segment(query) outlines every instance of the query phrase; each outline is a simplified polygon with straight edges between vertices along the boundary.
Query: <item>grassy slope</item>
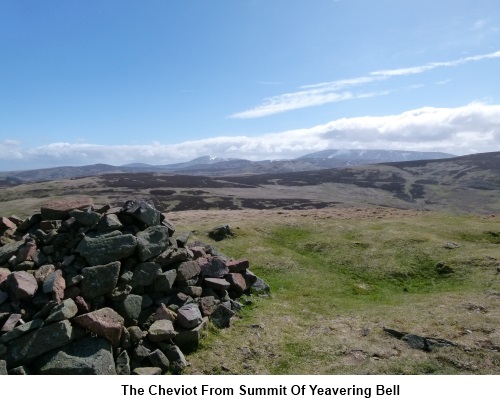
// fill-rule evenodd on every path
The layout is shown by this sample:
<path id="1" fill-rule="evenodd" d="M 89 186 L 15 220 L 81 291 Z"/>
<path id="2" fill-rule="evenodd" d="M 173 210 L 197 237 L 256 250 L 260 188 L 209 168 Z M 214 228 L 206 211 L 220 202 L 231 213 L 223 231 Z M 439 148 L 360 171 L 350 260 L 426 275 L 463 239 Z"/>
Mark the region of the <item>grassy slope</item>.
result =
<path id="1" fill-rule="evenodd" d="M 231 329 L 220 331 L 211 330 L 200 351 L 190 355 L 190 373 L 273 374 L 329 374 L 500 373 L 500 274 L 496 273 L 500 262 L 500 223 L 497 218 L 420 213 L 391 216 L 375 211 L 369 215 L 356 215 L 341 219 L 324 211 L 305 212 L 225 217 L 223 211 L 199 217 L 175 218 L 180 229 L 199 229 L 201 234 L 213 225 L 228 221 L 237 233 L 237 237 L 215 244 L 228 256 L 250 258 L 252 270 L 272 286 L 272 298 L 256 298 L 252 309 L 247 309 Z M 381 330 L 384 326 L 429 337 L 445 338 L 459 344 L 454 348 L 442 348 L 430 353 L 412 349 L 404 342 L 387 335 Z M 446 275 L 439 274 L 434 267 L 441 260 L 452 266 L 456 272 Z M 460 245 L 454 249 L 444 248 L 448 240 Z"/>

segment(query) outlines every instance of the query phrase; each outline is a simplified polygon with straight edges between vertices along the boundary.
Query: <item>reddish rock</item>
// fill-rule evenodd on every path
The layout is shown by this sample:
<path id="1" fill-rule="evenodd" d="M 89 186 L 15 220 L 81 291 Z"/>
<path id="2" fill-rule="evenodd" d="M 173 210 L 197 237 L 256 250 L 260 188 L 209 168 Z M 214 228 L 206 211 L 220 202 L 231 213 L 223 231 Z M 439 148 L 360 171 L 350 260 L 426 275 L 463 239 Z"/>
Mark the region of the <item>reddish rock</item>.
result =
<path id="1" fill-rule="evenodd" d="M 206 253 L 204 248 L 200 246 L 194 246 L 189 248 L 193 254 L 193 259 L 203 258 L 206 257 Z"/>
<path id="2" fill-rule="evenodd" d="M 14 329 L 20 320 L 21 320 L 22 316 L 21 314 L 11 314 L 6 321 L 0 331 L 1 332 L 9 332 Z"/>
<path id="3" fill-rule="evenodd" d="M 162 320 L 168 320 L 172 322 L 173 322 L 177 319 L 177 314 L 173 311 L 168 308 L 162 302 L 158 308 L 155 313 L 154 315 L 154 319 L 155 321 Z"/>
<path id="4" fill-rule="evenodd" d="M 230 273 L 225 276 L 225 278 L 230 284 L 230 288 L 240 294 L 244 294 L 243 293 L 247 288 L 245 279 L 242 274 L 238 273 Z"/>
<path id="5" fill-rule="evenodd" d="M 249 268 L 249 261 L 246 259 L 240 259 L 238 260 L 230 261 L 226 263 L 230 273 L 241 273 L 245 271 L 245 270 Z"/>
<path id="6" fill-rule="evenodd" d="M 2 233 L 7 230 L 10 229 L 15 229 L 16 227 L 16 225 L 9 219 L 5 217 L 0 217 L 0 233 Z"/>
<path id="7" fill-rule="evenodd" d="M 42 220 L 63 220 L 68 218 L 71 211 L 77 209 L 82 209 L 87 208 L 93 204 L 93 198 L 83 197 L 81 198 L 66 199 L 60 200 L 52 201 L 48 203 L 41 207 L 41 212 Z"/>
<path id="8" fill-rule="evenodd" d="M 77 296 L 74 300 L 75 304 L 76 304 L 78 309 L 78 313 L 82 313 L 83 314 L 90 312 L 91 308 L 90 306 L 85 299 L 81 296 Z"/>
<path id="9" fill-rule="evenodd" d="M 30 273 L 23 271 L 18 271 L 10 274 L 7 279 L 7 285 L 14 298 L 23 300 L 32 298 L 35 294 L 38 288 L 37 280 Z"/>
<path id="10" fill-rule="evenodd" d="M 81 327 L 86 329 L 110 341 L 115 348 L 119 345 L 123 327 L 124 325 L 124 318 L 119 315 L 116 311 L 108 307 L 106 307 L 74 318 L 74 322 Z"/>

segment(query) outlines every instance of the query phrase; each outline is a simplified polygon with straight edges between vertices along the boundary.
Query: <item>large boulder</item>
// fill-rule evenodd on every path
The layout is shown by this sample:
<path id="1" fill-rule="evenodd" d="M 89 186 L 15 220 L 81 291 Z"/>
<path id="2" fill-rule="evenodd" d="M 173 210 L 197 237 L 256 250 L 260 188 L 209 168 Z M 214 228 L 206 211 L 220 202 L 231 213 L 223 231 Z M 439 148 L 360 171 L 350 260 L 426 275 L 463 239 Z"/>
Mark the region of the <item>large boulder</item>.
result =
<path id="1" fill-rule="evenodd" d="M 116 372 L 112 346 L 110 342 L 103 338 L 87 336 L 79 340 L 75 341 L 64 347 L 46 354 L 35 362 L 33 369 L 38 374 L 67 375 L 116 375 Z"/>
<path id="2" fill-rule="evenodd" d="M 134 254 L 137 246 L 137 240 L 135 236 L 131 235 L 119 235 L 111 237 L 97 237 L 93 238 L 85 236 L 78 246 L 76 250 L 92 266 L 100 265 L 126 258 Z"/>

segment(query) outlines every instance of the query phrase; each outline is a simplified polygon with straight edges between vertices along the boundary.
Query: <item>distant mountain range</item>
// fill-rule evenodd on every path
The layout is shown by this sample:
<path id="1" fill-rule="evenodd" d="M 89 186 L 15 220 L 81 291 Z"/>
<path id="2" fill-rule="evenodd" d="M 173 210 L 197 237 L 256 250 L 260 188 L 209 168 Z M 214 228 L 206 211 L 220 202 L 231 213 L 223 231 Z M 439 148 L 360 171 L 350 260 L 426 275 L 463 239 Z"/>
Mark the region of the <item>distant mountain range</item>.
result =
<path id="1" fill-rule="evenodd" d="M 450 158 L 455 155 L 437 152 L 426 152 L 387 150 L 330 149 L 305 155 L 295 159 L 254 161 L 244 159 L 203 156 L 187 162 L 165 165 L 152 165 L 138 162 L 121 166 L 115 166 L 104 164 L 99 164 L 83 166 L 67 166 L 43 169 L 6 172 L 0 174 L 2 176 L 16 179 L 25 182 L 51 180 L 101 175 L 107 173 L 125 173 L 144 172 L 175 173 L 216 176 L 250 174 L 297 172 L 323 169 L 356 166 L 379 163 L 401 162 Z"/>

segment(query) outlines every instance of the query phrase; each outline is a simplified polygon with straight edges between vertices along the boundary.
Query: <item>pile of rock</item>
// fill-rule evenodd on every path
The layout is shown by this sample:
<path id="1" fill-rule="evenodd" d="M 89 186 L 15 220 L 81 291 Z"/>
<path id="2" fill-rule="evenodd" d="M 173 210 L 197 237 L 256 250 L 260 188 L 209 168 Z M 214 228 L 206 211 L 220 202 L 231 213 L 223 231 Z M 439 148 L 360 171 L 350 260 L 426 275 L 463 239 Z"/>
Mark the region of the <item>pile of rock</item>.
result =
<path id="1" fill-rule="evenodd" d="M 129 201 L 119 208 L 93 206 L 90 199 L 75 199 L 52 202 L 42 207 L 40 212 L 23 221 L 19 217 L 0 218 L 0 374 L 144 374 L 179 373 L 187 365 L 183 352 L 196 348 L 204 328 L 211 322 L 221 328 L 227 327 L 243 304 L 239 298 L 254 286 L 264 289 L 269 288 L 249 270 L 249 263 L 246 259 L 232 261 L 221 255 L 211 246 L 200 242 L 188 243 L 189 234 L 174 236 L 175 227 L 163 214 L 145 202 Z"/>

